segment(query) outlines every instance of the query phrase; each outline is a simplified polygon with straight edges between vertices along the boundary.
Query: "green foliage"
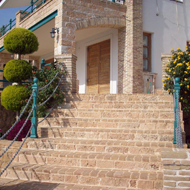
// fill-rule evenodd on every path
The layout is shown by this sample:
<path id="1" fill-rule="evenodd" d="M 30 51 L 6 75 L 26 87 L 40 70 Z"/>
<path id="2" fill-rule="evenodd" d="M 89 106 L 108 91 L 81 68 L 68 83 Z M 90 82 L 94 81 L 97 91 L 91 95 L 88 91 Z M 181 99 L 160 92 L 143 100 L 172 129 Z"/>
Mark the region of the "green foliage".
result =
<path id="1" fill-rule="evenodd" d="M 4 39 L 4 47 L 8 52 L 18 54 L 29 54 L 34 52 L 38 50 L 38 47 L 39 45 L 37 37 L 30 31 L 26 29 L 22 28 L 15 28 L 8 33 Z"/>
<path id="2" fill-rule="evenodd" d="M 5 88 L 1 94 L 1 104 L 8 110 L 19 111 L 22 106 L 22 101 L 23 99 L 27 99 L 29 97 L 29 93 L 27 89 L 23 86 L 19 85 L 19 86 L 16 85 L 12 86 L 10 85 Z"/>
<path id="3" fill-rule="evenodd" d="M 52 65 L 50 68 L 50 70 L 48 70 L 45 68 L 42 70 L 37 70 L 34 66 L 33 69 L 33 78 L 38 78 L 38 86 L 39 88 L 43 87 L 49 83 L 54 77 L 56 74 L 56 73 L 60 71 L 59 69 L 55 69 Z M 37 109 L 37 116 L 40 117 L 44 117 L 48 113 L 47 109 L 52 108 L 52 107 L 56 102 L 58 106 L 61 102 L 62 104 L 64 100 L 64 95 L 61 91 L 61 89 L 59 86 L 54 94 L 47 103 Z M 60 79 L 60 77 L 56 77 L 54 81 L 46 88 L 38 92 L 38 98 L 37 103 L 38 105 L 42 103 L 52 94 Z M 25 85 L 25 86 L 30 94 L 32 93 L 32 84 L 28 85 Z M 28 100 L 29 99 L 23 99 L 23 109 L 26 104 Z M 28 112 L 31 109 L 32 105 L 32 101 L 31 101 L 28 108 Z"/>
<path id="4" fill-rule="evenodd" d="M 166 90 L 170 93 L 168 94 L 173 94 L 174 92 L 174 85 L 173 78 L 178 77 L 180 78 L 180 83 L 181 87 L 180 94 L 180 102 L 182 102 L 182 106 L 184 111 L 187 113 L 190 111 L 190 47 L 186 47 L 185 49 L 187 50 L 183 51 L 178 48 L 175 52 L 172 48 L 171 50 L 172 54 L 170 61 L 169 59 L 169 64 L 164 65 L 166 66 L 166 67 L 165 71 L 167 75 L 166 74 L 165 79 L 163 79 L 164 90 Z"/>
<path id="5" fill-rule="evenodd" d="M 3 73 L 6 79 L 10 82 L 20 82 L 20 81 L 29 79 L 32 75 L 32 66 L 27 61 L 23 60 L 9 60 L 11 61 L 7 62 L 5 67 Z"/>

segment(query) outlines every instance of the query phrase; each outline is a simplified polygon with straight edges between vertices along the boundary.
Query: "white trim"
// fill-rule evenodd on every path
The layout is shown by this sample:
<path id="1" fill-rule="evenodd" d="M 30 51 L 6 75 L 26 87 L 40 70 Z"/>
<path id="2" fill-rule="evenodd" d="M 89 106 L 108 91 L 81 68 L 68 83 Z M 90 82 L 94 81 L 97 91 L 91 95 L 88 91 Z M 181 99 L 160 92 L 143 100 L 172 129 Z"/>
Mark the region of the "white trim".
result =
<path id="1" fill-rule="evenodd" d="M 119 87 L 117 86 L 118 80 L 118 29 L 111 29 L 111 28 L 101 33 L 98 33 L 85 39 L 76 42 L 76 46 L 77 64 L 77 79 L 79 79 L 79 93 L 84 95 L 87 91 L 87 81 L 86 83 L 87 75 L 87 64 L 86 66 L 87 60 L 87 47 L 90 45 L 94 44 L 110 39 L 110 89 L 109 93 L 114 94 L 118 92 L 117 88 Z"/>

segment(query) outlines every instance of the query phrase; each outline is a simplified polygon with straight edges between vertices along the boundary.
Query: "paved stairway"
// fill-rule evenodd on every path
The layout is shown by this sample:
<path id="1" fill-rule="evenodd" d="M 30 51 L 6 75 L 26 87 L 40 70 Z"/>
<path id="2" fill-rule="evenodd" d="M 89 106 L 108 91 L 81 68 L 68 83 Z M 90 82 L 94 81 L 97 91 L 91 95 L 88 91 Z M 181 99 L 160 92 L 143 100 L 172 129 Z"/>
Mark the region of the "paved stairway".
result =
<path id="1" fill-rule="evenodd" d="M 38 134 L 40 138 L 36 139 L 28 139 L 24 147 L 11 165 L 3 175 L 2 178 L 56 183 L 60 183 L 71 189 L 103 189 L 134 190 L 163 189 L 163 167 L 161 163 L 161 151 L 162 147 L 169 148 L 174 147 L 172 143 L 173 137 L 173 126 L 174 118 L 172 97 L 167 95 L 80 95 L 76 95 L 71 99 L 70 103 L 67 103 L 64 108 L 59 108 L 53 111 L 50 117 L 43 122 L 38 127 Z M 13 151 L 9 150 L 10 156 Z"/>

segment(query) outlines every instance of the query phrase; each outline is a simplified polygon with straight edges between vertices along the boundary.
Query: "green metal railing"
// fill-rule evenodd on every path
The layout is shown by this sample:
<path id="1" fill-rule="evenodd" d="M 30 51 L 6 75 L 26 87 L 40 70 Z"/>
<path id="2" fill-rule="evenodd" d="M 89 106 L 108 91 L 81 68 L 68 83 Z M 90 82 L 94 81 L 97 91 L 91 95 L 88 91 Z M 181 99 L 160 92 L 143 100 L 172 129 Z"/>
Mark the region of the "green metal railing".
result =
<path id="1" fill-rule="evenodd" d="M 34 12 L 34 10 L 38 8 L 40 5 L 44 4 L 46 0 L 37 0 L 35 1 L 31 0 L 30 5 L 29 7 L 28 7 L 23 11 L 20 13 L 24 16 L 21 16 L 21 21 L 23 19 L 30 14 Z"/>
<path id="2" fill-rule="evenodd" d="M 10 30 L 16 25 L 16 18 L 12 20 L 11 18 L 8 25 L 3 25 L 0 31 L 0 38 L 2 36 Z"/>
<path id="3" fill-rule="evenodd" d="M 33 103 L 32 108 L 26 119 L 24 123 L 17 134 L 16 135 L 11 143 L 5 149 L 0 155 L 0 158 L 7 152 L 19 135 L 22 131 L 30 117 L 32 113 L 33 113 L 31 121 L 31 125 L 22 143 L 14 155 L 10 160 L 6 166 L 0 171 L 0 177 L 9 166 L 13 161 L 14 159 L 18 154 L 24 143 L 29 135 L 29 134 L 31 131 L 30 138 L 38 138 L 37 132 L 37 128 L 38 124 L 45 120 L 54 108 L 56 106 L 56 102 L 49 112 L 42 120 L 38 122 L 37 111 L 38 108 L 43 105 L 48 101 L 50 100 L 50 99 L 54 94 L 61 83 L 63 76 L 66 73 L 62 73 L 61 77 L 58 83 L 53 92 L 44 102 L 39 105 L 37 105 L 38 92 L 49 86 L 53 81 L 60 73 L 60 71 L 63 66 L 63 64 L 62 64 L 59 69 L 60 69 L 49 83 L 41 88 L 37 88 L 39 87 L 37 83 L 38 81 L 37 77 L 33 80 L 34 84 L 32 86 L 32 93 L 29 98 L 27 103 L 19 117 L 6 133 L 1 137 L 0 136 L 0 140 L 4 139 L 8 134 L 16 125 L 21 118 L 29 104 L 32 99 L 33 99 Z M 43 63 L 46 61 L 43 59 L 44 60 Z M 46 66 L 48 65 L 43 65 Z M 61 91 L 62 92 L 63 88 Z"/>
<path id="4" fill-rule="evenodd" d="M 44 67 L 53 65 L 53 67 L 56 62 L 54 62 L 46 64 L 45 59 L 42 59 L 42 60 L 41 64 L 40 62 L 42 71 Z"/>
<path id="5" fill-rule="evenodd" d="M 180 86 L 179 81 L 180 83 L 180 78 L 178 77 L 176 77 L 174 81 L 174 92 L 173 96 L 174 106 L 174 137 L 173 144 L 176 144 L 177 146 L 177 148 L 183 148 L 182 136 L 181 125 L 180 120 L 181 122 L 180 115 L 180 108 L 179 104 L 180 92 Z"/>
<path id="6" fill-rule="evenodd" d="M 12 84 L 12 83 L 5 79 L 1 80 L 0 81 L 1 82 L 3 82 L 4 84 L 4 82 Z M 22 83 L 32 83 L 29 81 L 22 81 Z M 4 88 L 0 88 L 0 92 L 1 91 L 5 88 L 3 87 Z M 3 72 L 3 70 L 0 70 L 0 72 Z"/>
<path id="7" fill-rule="evenodd" d="M 4 79 L 2 80 L 0 80 L 0 82 L 10 82 Z M 1 88 L 0 89 L 1 90 L 5 89 L 3 88 L 5 87 Z M 0 72 L 3 72 L 3 70 L 0 70 Z"/>
<path id="8" fill-rule="evenodd" d="M 125 0 L 112 0 L 112 2 L 116 3 L 117 2 L 125 2 Z"/>

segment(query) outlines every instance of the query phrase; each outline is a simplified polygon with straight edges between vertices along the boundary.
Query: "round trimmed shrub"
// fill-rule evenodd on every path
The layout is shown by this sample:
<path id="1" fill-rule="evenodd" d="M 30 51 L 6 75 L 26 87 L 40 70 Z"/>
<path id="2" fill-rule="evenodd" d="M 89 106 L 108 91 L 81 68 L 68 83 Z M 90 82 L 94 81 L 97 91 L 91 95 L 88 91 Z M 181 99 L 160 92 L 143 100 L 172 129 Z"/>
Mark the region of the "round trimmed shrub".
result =
<path id="1" fill-rule="evenodd" d="M 35 34 L 28 30 L 23 28 L 15 28 L 7 34 L 7 35 L 4 39 L 4 47 L 8 52 L 18 54 L 29 54 L 34 52 L 38 50 L 38 47 L 39 45 L 37 37 L 36 38 Z"/>
<path id="2" fill-rule="evenodd" d="M 6 79 L 10 82 L 19 82 L 23 80 L 29 79 L 32 75 L 32 66 L 27 61 L 23 60 L 10 60 L 6 65 L 4 69 L 3 73 Z"/>
<path id="3" fill-rule="evenodd" d="M 2 91 L 1 96 L 1 104 L 8 110 L 16 111 L 20 110 L 23 104 L 22 102 L 29 97 L 29 93 L 26 87 L 20 85 L 16 86 L 18 85 L 10 86 L 12 85 L 8 86 Z"/>

